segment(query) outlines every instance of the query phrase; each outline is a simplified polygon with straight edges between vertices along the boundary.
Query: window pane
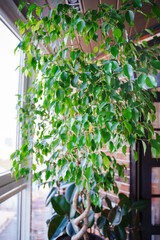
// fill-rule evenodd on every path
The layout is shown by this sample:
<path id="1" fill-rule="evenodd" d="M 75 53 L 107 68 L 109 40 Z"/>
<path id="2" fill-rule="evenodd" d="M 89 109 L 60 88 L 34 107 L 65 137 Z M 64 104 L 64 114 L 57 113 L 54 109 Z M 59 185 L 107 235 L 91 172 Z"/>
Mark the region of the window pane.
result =
<path id="1" fill-rule="evenodd" d="M 0 204 L 0 239 L 3 240 L 10 240 L 8 239 L 16 240 L 17 238 L 17 226 L 18 228 L 17 223 L 18 225 L 17 217 L 17 202 L 18 196 L 16 195 L 8 199 L 4 202 Z"/>
<path id="2" fill-rule="evenodd" d="M 154 105 L 156 109 L 156 119 L 152 124 L 154 128 L 160 128 L 160 102 L 155 102 Z"/>
<path id="3" fill-rule="evenodd" d="M 152 194 L 160 194 L 160 167 L 153 167 L 152 170 Z"/>
<path id="4" fill-rule="evenodd" d="M 155 131 L 155 134 L 153 135 L 153 139 L 156 139 L 156 133 L 160 135 L 160 131 Z M 152 158 L 155 158 L 153 154 L 152 153 Z M 157 157 L 160 158 L 160 155 Z"/>
<path id="5" fill-rule="evenodd" d="M 156 198 L 158 197 L 154 198 L 151 199 L 152 205 L 151 213 L 152 217 L 151 221 L 152 225 L 160 225 L 160 198 Z"/>
<path id="6" fill-rule="evenodd" d="M 152 240 L 160 240 L 160 235 L 152 235 Z"/>
<path id="7" fill-rule="evenodd" d="M 46 207 L 45 205 L 45 201 L 47 196 L 49 192 L 49 188 L 46 186 L 44 189 L 42 186 L 39 188 L 38 189 L 38 185 L 35 181 L 32 185 L 32 214 L 31 233 L 31 240 L 48 240 L 47 234 L 48 230 L 47 226 L 46 221 L 51 218 L 53 210 L 52 211 L 51 205 Z"/>
<path id="8" fill-rule="evenodd" d="M 0 65 L 1 69 L 0 74 L 0 110 L 1 114 L 0 123 L 0 173 L 10 169 L 12 164 L 9 160 L 11 153 L 14 152 L 16 144 L 16 109 L 17 97 L 15 96 L 18 92 L 18 80 L 19 70 L 15 71 L 20 62 L 20 56 L 18 53 L 14 56 L 14 50 L 17 45 L 19 41 L 9 29 L 0 21 L 0 30 L 1 34 L 0 55 Z"/>

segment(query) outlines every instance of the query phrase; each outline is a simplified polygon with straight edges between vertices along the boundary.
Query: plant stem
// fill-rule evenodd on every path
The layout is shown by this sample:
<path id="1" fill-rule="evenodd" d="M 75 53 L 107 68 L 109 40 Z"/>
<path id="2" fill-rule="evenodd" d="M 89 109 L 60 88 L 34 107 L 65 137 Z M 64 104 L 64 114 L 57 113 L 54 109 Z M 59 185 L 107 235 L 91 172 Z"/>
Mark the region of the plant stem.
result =
<path id="1" fill-rule="evenodd" d="M 89 222 L 88 220 L 88 216 L 90 209 L 91 205 L 90 192 L 89 193 L 86 191 L 87 202 L 87 206 L 85 210 L 84 211 L 80 208 L 78 206 L 78 197 L 79 195 L 78 190 L 77 190 L 74 197 L 73 202 L 73 207 L 80 213 L 80 217 L 79 215 L 74 221 L 74 224 L 78 226 L 79 223 L 83 220 L 84 220 L 84 222 L 83 226 L 79 232 L 70 239 L 73 240 L 78 240 L 83 236 L 84 236 L 84 240 L 88 240 L 89 238 L 87 232 Z"/>

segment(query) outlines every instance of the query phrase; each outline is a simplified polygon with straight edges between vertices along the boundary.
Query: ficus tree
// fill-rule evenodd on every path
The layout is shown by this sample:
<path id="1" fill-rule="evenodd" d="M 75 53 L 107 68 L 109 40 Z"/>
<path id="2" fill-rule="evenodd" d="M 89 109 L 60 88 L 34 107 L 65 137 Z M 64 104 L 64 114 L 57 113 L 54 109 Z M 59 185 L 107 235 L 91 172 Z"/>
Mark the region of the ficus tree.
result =
<path id="1" fill-rule="evenodd" d="M 32 171 L 33 175 L 33 181 L 50 181 L 54 185 L 59 185 L 62 181 L 75 183 L 77 188 L 73 201 L 73 204 L 79 215 L 74 221 L 75 225 L 83 223 L 80 231 L 71 240 L 79 239 L 83 236 L 87 240 L 88 216 L 91 203 L 97 206 L 101 206 L 102 202 L 100 197 L 99 190 L 109 191 L 113 190 L 117 195 L 118 191 L 114 178 L 116 171 L 123 178 L 125 166 L 119 164 L 114 157 L 110 157 L 107 152 L 113 153 L 122 147 L 122 152 L 126 155 L 127 143 L 133 148 L 135 160 L 138 160 L 138 155 L 134 147 L 137 141 L 142 141 L 145 153 L 146 147 L 144 136 L 151 145 L 152 154 L 157 158 L 160 153 L 160 135 L 154 133 L 152 123 L 155 119 L 155 109 L 153 101 L 156 96 L 155 91 L 148 91 L 148 88 L 156 88 L 157 84 L 154 76 L 160 68 L 160 58 L 155 37 L 155 46 L 150 48 L 146 42 L 138 42 L 139 34 L 129 40 L 126 26 L 134 27 L 134 17 L 137 12 L 145 15 L 147 20 L 151 17 L 160 18 L 160 11 L 156 4 L 149 0 L 124 0 L 117 10 L 112 5 L 100 4 L 97 10 L 88 10 L 83 14 L 65 4 L 59 4 L 56 9 L 51 9 L 47 15 L 42 14 L 46 5 L 40 6 L 35 3 L 31 4 L 21 1 L 18 9 L 28 8 L 25 23 L 19 19 L 16 23 L 22 36 L 22 40 L 15 50 L 21 49 L 25 55 L 24 66 L 21 71 L 27 76 L 34 76 L 34 81 L 23 98 L 19 96 L 18 106 L 19 110 L 18 120 L 21 124 L 22 146 L 11 155 L 13 162 L 12 170 L 17 178 L 21 175 L 26 175 Z M 93 40 L 96 44 L 93 53 L 83 51 L 80 45 L 76 48 L 73 44 L 75 37 L 84 41 L 87 46 Z M 35 171 L 38 165 L 46 165 L 45 180 L 40 172 Z M 142 8 L 144 3 L 153 8 L 149 14 L 143 13 Z M 30 169 L 28 159 L 34 155 L 35 159 Z M 107 55 L 107 61 L 99 58 L 101 52 Z M 101 31 L 103 37 L 99 43 L 97 31 Z M 83 199 L 81 207 L 77 205 L 79 195 Z M 154 34 L 149 28 L 148 33 Z"/>
<path id="2" fill-rule="evenodd" d="M 107 206 L 103 210 L 103 206 L 100 207 L 96 206 L 92 203 L 88 214 L 88 229 L 96 226 L 99 233 L 105 237 L 110 240 L 126 240 L 128 231 L 130 232 L 135 240 L 140 240 L 140 220 L 139 216 L 140 212 L 149 206 L 149 202 L 145 200 L 140 200 L 135 202 L 131 204 L 130 198 L 122 193 L 117 195 L 119 200 L 117 205 L 112 206 L 112 203 L 108 197 L 104 195 L 103 200 Z M 75 210 L 76 208 L 73 203 L 73 199 L 75 198 L 76 186 L 74 182 L 60 186 L 65 189 L 65 194 L 58 194 L 58 187 L 53 187 L 49 193 L 46 199 L 46 206 L 48 206 L 51 202 L 53 210 L 53 213 L 50 219 L 47 220 L 48 228 L 48 236 L 49 240 L 57 239 L 57 237 L 62 235 L 63 233 L 67 233 L 68 236 L 73 237 L 77 233 L 81 227 L 81 223 L 77 226 L 74 224 L 75 220 L 82 211 L 80 207 L 82 204 L 83 199 L 81 198 L 78 199 L 78 211 Z M 90 239 L 102 239 L 97 236 L 89 234 Z M 65 235 L 62 236 L 64 237 L 59 239 L 65 239 Z M 95 191 L 93 190 L 91 194 Z"/>

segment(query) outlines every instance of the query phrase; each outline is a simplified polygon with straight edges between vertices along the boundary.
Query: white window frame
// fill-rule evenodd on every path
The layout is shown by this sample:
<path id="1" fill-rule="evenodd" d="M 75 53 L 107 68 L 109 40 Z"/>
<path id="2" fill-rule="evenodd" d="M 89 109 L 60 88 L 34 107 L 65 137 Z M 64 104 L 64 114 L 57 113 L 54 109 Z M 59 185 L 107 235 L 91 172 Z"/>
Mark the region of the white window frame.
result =
<path id="1" fill-rule="evenodd" d="M 18 211 L 17 215 L 18 217 L 17 221 L 18 225 L 17 234 L 17 240 L 30 240 L 31 222 L 31 200 L 32 192 L 31 175 L 29 175 L 28 181 L 24 178 L 21 177 L 16 181 L 13 175 L 12 177 L 9 171 L 8 171 L 0 174 L 0 203 L 1 203 L 16 194 L 18 194 Z M 20 18 L 25 21 L 24 16 L 20 13 L 18 11 L 16 4 L 11 0 L 0 1 L 0 19 L 10 30 L 20 41 L 21 39 L 19 33 L 14 23 Z M 25 79 L 24 75 L 21 72 L 24 62 L 24 56 L 22 52 L 20 54 L 20 60 L 19 83 L 19 94 L 23 95 L 27 90 L 32 81 L 33 78 Z M 17 148 L 21 146 L 20 129 L 20 124 L 17 127 L 17 137 L 16 142 Z M 31 158 L 30 163 L 31 165 Z"/>

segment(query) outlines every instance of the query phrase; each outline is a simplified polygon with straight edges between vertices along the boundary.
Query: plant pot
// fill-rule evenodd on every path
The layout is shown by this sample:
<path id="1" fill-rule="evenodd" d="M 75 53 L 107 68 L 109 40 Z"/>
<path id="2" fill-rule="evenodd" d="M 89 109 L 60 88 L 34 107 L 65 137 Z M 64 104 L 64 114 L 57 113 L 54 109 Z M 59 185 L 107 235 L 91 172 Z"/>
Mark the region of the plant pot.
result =
<path id="1" fill-rule="evenodd" d="M 103 238 L 97 235 L 92 233 L 88 233 L 90 238 L 90 240 L 105 240 Z M 71 237 L 66 234 L 63 235 L 56 239 L 59 240 L 71 240 Z M 84 240 L 82 237 L 80 240 Z"/>

